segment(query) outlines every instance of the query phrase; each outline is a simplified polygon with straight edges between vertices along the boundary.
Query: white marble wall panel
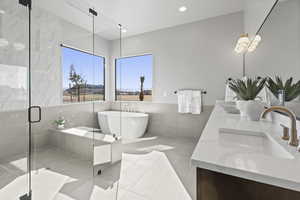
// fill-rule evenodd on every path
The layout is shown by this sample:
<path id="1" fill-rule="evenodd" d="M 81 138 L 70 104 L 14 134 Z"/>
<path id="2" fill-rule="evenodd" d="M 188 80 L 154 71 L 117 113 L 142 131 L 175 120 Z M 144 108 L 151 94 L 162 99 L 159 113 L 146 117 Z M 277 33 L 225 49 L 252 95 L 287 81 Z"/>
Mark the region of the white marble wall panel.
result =
<path id="1" fill-rule="evenodd" d="M 34 9 L 32 13 L 32 40 L 32 86 L 32 102 L 34 105 L 47 106 L 59 105 L 61 102 L 62 93 L 61 86 L 62 82 L 61 79 L 62 75 L 61 74 L 61 49 L 60 45 L 62 41 L 62 36 L 63 34 L 61 24 L 61 20 L 55 16 L 39 9 Z"/>
<path id="2" fill-rule="evenodd" d="M 93 46 L 92 33 L 62 19 L 47 11 L 35 7 L 32 9 L 31 54 L 32 71 L 31 76 L 31 84 L 32 104 L 44 107 L 62 105 L 62 91 L 61 44 L 65 44 L 80 49 L 90 52 Z M 7 0 L 0 1 L 0 8 L 5 8 L 5 14 L 0 14 L 0 38 L 3 37 L 9 41 L 9 45 L 4 47 L 0 47 L 0 71 L 2 75 L 11 80 L 22 81 L 22 86 L 26 83 L 26 88 L 22 87 L 15 88 L 15 84 L 13 84 L 0 78 L 0 111 L 15 110 L 25 109 L 28 105 L 28 79 L 24 80 L 18 80 L 19 77 L 10 76 L 12 71 L 22 72 L 26 78 L 28 74 L 28 62 L 29 58 L 28 51 L 28 37 L 29 33 L 28 18 L 28 14 L 27 10 Z M 96 54 L 104 57 L 109 61 L 109 46 L 110 42 L 98 36 L 95 36 L 95 50 Z M 13 43 L 20 43 L 24 45 L 24 49 L 16 51 Z M 19 97 L 22 93 L 22 103 Z M 3 84 L 4 80 L 7 83 Z"/>
<path id="3" fill-rule="evenodd" d="M 2 12 L 0 15 L 0 38 L 1 42 L 0 47 L 0 111 L 23 109 L 27 106 L 27 83 L 28 61 L 29 56 L 28 55 L 28 14 L 25 9 L 19 9 L 17 1 L 3 0 L 0 3 L 0 8 Z"/>

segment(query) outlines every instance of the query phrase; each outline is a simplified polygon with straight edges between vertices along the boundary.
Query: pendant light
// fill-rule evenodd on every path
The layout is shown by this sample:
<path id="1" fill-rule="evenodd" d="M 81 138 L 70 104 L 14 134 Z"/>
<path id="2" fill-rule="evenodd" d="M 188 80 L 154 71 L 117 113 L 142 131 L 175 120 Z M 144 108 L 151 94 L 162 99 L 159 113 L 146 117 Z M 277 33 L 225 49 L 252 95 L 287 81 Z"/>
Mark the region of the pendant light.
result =
<path id="1" fill-rule="evenodd" d="M 248 34 L 242 34 L 239 38 L 238 40 L 235 48 L 235 52 L 239 54 L 242 53 L 246 52 L 248 49 L 250 42 L 250 38 L 249 40 Z"/>
<path id="2" fill-rule="evenodd" d="M 256 35 L 255 37 L 248 48 L 248 52 L 253 52 L 257 47 L 261 41 L 261 36 L 260 35 Z"/>

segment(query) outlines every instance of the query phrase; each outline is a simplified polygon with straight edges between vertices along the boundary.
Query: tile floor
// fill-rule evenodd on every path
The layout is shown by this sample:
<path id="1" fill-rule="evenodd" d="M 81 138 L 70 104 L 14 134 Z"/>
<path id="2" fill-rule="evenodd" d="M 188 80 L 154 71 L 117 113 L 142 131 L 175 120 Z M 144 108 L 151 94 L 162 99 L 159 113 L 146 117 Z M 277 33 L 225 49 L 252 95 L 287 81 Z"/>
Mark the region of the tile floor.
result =
<path id="1" fill-rule="evenodd" d="M 164 200 L 168 199 L 177 200 L 186 200 L 195 199 L 196 177 L 196 170 L 190 165 L 190 157 L 197 141 L 196 139 L 188 138 L 151 136 L 149 135 L 142 138 L 124 144 L 123 152 L 121 161 L 117 162 L 103 170 L 101 175 L 96 175 L 93 179 L 93 171 L 92 162 L 80 159 L 75 155 L 53 147 L 42 148 L 34 153 L 34 170 L 32 176 L 33 200 L 94 200 L 98 199 L 105 200 Z M 26 157 L 20 155 L 0 163 L 0 199 L 14 200 L 26 191 L 28 177 L 26 173 Z"/>

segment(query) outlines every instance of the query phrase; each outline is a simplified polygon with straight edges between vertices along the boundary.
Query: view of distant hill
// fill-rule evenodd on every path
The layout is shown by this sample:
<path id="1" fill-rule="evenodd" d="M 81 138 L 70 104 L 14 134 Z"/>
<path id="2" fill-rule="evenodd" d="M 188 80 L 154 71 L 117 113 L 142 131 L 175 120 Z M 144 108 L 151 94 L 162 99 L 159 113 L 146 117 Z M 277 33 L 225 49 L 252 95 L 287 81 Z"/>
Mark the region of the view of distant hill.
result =
<path id="1" fill-rule="evenodd" d="M 137 95 L 141 92 L 137 90 L 135 91 L 121 90 L 120 90 L 115 91 L 117 92 L 117 95 Z M 144 90 L 144 95 L 152 95 L 152 90 L 151 90 L 147 89 L 149 90 Z"/>
<path id="2" fill-rule="evenodd" d="M 98 94 L 96 93 L 100 94 L 104 92 L 104 85 L 98 85 L 88 84 L 80 87 L 80 91 L 81 93 L 90 94 Z M 64 93 L 71 93 L 69 92 L 75 93 L 73 92 L 77 91 L 77 88 L 73 86 L 74 87 L 70 88 L 64 89 Z"/>

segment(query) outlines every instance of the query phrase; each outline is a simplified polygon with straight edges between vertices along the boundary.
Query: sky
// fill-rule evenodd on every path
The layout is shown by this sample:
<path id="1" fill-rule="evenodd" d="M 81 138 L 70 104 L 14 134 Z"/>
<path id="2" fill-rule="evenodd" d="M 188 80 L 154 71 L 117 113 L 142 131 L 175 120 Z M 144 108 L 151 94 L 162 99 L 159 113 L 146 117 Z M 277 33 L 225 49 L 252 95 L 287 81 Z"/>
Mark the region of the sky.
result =
<path id="1" fill-rule="evenodd" d="M 62 47 L 62 54 L 63 76 L 63 86 L 65 89 L 69 87 L 69 80 L 70 66 L 73 64 L 76 71 L 78 73 L 84 77 L 88 84 L 103 84 L 104 78 L 103 74 L 104 70 L 104 58 L 99 56 L 93 56 L 90 54 L 86 53 L 66 47 Z M 149 55 L 138 56 L 122 58 L 117 60 L 116 68 L 117 82 L 118 89 L 129 90 L 134 91 L 140 89 L 140 76 L 145 76 L 144 89 L 152 89 L 152 76 L 153 56 L 149 54 Z"/>
<path id="2" fill-rule="evenodd" d="M 94 56 L 90 54 L 86 53 L 80 51 L 65 47 L 62 47 L 62 55 L 63 77 L 63 88 L 68 88 L 70 83 L 69 79 L 70 67 L 73 63 L 75 69 L 77 73 L 83 76 L 83 77 L 87 82 L 87 84 L 94 84 L 96 85 L 103 84 L 104 78 L 103 74 L 104 70 L 104 58 L 99 56 Z"/>
<path id="3" fill-rule="evenodd" d="M 140 76 L 145 76 L 144 89 L 152 89 L 152 72 L 153 60 L 153 56 L 149 54 L 149 55 L 122 58 L 117 60 L 117 67 L 116 71 L 117 79 L 117 83 L 118 89 L 120 88 L 124 90 L 139 90 L 140 88 Z"/>

